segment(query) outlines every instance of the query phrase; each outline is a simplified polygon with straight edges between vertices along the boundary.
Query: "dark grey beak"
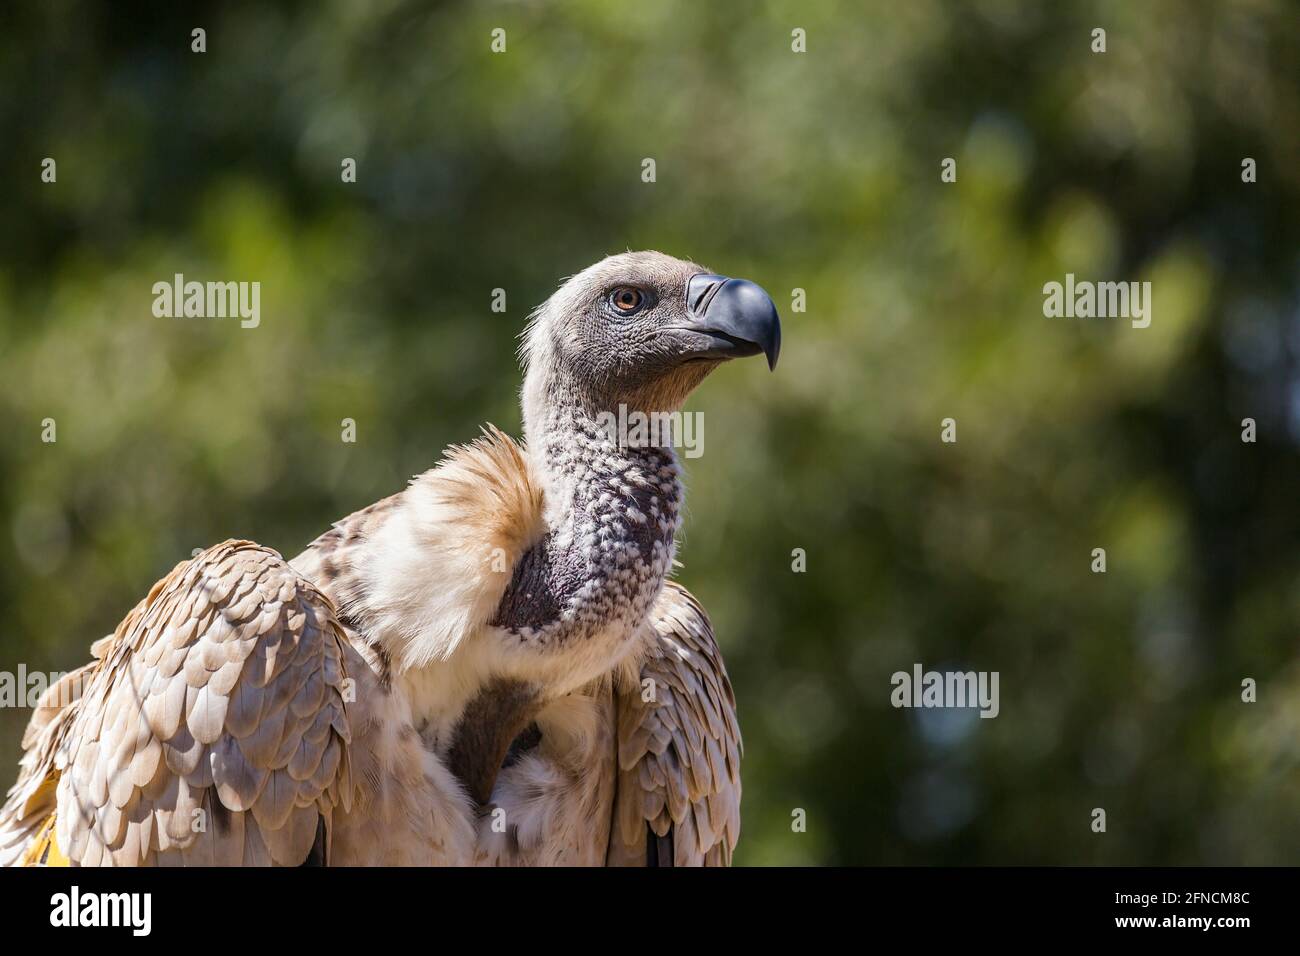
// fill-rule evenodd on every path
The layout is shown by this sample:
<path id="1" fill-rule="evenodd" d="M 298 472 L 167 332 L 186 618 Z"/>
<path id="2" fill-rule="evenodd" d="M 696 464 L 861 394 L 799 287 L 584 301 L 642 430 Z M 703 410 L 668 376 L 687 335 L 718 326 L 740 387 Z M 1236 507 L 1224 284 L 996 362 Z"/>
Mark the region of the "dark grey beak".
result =
<path id="1" fill-rule="evenodd" d="M 770 369 L 774 369 L 780 352 L 781 336 L 779 317 L 773 301 L 761 287 L 749 281 L 710 274 L 697 274 L 689 280 L 686 291 L 688 324 L 680 328 L 701 335 L 700 347 L 690 349 L 691 358 L 729 359 L 763 353 L 767 358 Z"/>

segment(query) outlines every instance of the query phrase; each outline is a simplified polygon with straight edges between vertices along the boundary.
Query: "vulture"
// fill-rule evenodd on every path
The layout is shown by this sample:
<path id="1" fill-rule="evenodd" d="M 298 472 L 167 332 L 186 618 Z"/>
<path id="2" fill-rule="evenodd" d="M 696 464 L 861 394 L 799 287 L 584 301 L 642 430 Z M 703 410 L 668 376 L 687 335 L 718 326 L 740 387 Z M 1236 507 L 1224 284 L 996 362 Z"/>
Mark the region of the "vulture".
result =
<path id="1" fill-rule="evenodd" d="M 723 361 L 762 353 L 774 369 L 781 344 L 778 311 L 761 287 L 655 252 L 632 252 L 603 259 L 565 282 L 531 317 L 523 336 L 522 444 L 490 426 L 398 493 L 342 519 L 292 560 L 249 540 L 227 540 L 179 564 L 104 638 L 91 645 L 92 661 L 51 686 L 36 706 L 23 740 L 19 777 L 0 812 L 0 863 L 24 865 L 728 865 L 739 836 L 741 742 L 732 690 L 705 609 L 671 576 L 683 505 L 682 475 L 670 435 L 634 442 L 609 422 L 680 413 L 687 396 Z"/>

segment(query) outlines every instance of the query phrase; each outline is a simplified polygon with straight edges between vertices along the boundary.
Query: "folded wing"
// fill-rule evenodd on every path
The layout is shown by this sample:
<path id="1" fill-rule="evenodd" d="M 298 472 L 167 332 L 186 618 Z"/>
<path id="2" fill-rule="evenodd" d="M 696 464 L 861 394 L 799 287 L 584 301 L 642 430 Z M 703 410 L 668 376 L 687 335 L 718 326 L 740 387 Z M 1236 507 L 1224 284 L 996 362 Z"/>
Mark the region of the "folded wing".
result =
<path id="1" fill-rule="evenodd" d="M 669 581 L 652 613 L 655 641 L 640 670 L 640 685 L 620 691 L 617 702 L 619 774 L 609 858 L 610 865 L 688 866 L 693 865 L 728 865 L 739 834 L 741 740 L 735 712 L 735 699 L 705 611 L 687 590 Z"/>
<path id="2" fill-rule="evenodd" d="M 95 651 L 98 660 L 70 676 L 80 686 L 50 690 L 34 714 L 21 775 L 0 815 L 0 854 L 18 838 L 52 837 L 56 854 L 78 865 L 296 865 L 325 862 L 333 810 L 351 805 L 349 712 L 342 632 L 330 602 L 272 551 L 247 541 L 227 541 L 176 567 Z"/>

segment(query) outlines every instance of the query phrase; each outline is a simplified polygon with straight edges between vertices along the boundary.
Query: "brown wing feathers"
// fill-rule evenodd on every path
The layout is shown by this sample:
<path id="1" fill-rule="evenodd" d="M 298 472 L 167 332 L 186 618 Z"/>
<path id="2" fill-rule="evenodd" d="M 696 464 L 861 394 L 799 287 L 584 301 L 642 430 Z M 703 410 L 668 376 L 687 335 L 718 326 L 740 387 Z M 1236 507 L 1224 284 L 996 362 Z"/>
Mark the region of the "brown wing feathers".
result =
<path id="1" fill-rule="evenodd" d="M 675 865 L 728 865 L 739 834 L 741 740 L 736 719 L 734 696 L 705 612 L 691 594 L 675 582 L 668 582 L 652 614 L 656 637 L 640 671 L 640 685 L 623 690 L 618 701 L 618 743 L 619 781 L 609 861 L 622 864 Z"/>
<path id="2" fill-rule="evenodd" d="M 46 723 L 57 723 L 56 732 L 37 728 L 41 749 L 0 814 L 3 824 L 47 811 L 47 806 L 27 807 L 33 781 L 57 777 L 57 845 L 79 864 L 301 864 L 312 851 L 321 818 L 328 821 L 333 807 L 351 802 L 342 637 L 330 603 L 272 551 L 247 542 L 231 540 L 177 566 L 129 616 L 97 662 L 82 695 Z"/>

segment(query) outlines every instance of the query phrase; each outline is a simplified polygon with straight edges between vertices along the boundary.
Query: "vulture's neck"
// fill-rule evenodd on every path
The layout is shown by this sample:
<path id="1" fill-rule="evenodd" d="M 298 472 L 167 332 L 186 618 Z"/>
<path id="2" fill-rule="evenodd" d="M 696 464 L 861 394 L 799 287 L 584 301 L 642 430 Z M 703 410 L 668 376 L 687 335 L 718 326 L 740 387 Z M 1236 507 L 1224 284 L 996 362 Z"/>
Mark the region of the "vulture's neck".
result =
<path id="1" fill-rule="evenodd" d="M 543 435 L 530 435 L 536 467 L 545 489 L 547 524 L 546 535 L 520 558 L 492 623 L 537 655 L 552 661 L 547 670 L 563 675 L 559 683 L 502 678 L 487 685 L 468 702 L 453 731 L 448 763 L 480 807 L 486 804 L 499 771 L 512 748 L 528 738 L 530 724 L 545 702 L 607 672 L 633 644 L 632 639 L 648 614 L 672 565 L 682 492 L 677 461 L 671 447 L 627 447 L 594 415 L 568 405 L 549 415 Z"/>
<path id="2" fill-rule="evenodd" d="M 671 446 L 630 445 L 598 414 L 576 405 L 560 404 L 551 409 L 539 434 L 530 434 L 533 456 L 545 490 L 547 534 L 519 560 L 494 622 L 528 644 L 561 647 L 616 629 L 634 630 L 645 618 L 672 566 L 682 493 L 679 466 Z"/>
<path id="3" fill-rule="evenodd" d="M 541 536 L 513 565 L 510 580 L 490 622 L 505 633 L 469 644 L 433 663 L 399 666 L 392 675 L 410 709 L 411 721 L 428 746 L 445 755 L 448 764 L 480 806 L 485 804 L 512 743 L 527 739 L 530 724 L 547 702 L 609 672 L 633 646 L 672 566 L 682 493 L 679 468 L 672 448 L 628 444 L 597 414 L 576 404 L 552 403 L 528 425 L 529 469 L 545 500 Z M 386 682 L 391 657 L 401 661 L 407 634 L 417 633 L 421 621 L 441 613 L 445 578 L 429 573 L 420 537 L 422 509 L 437 501 L 413 492 L 394 508 L 375 515 L 376 532 L 359 536 L 367 549 L 354 560 L 360 573 L 353 582 L 331 584 L 332 594 L 350 611 L 349 626 L 380 663 L 378 669 Z"/>

